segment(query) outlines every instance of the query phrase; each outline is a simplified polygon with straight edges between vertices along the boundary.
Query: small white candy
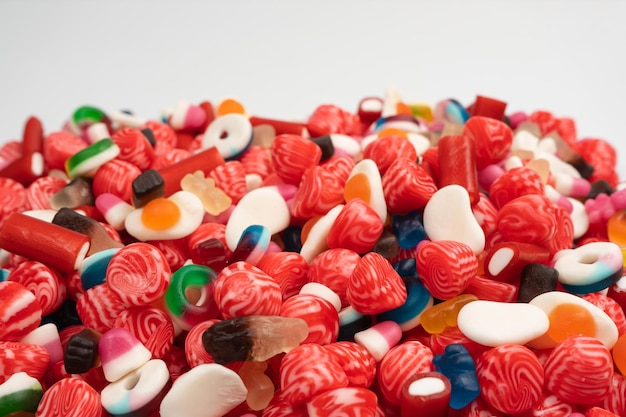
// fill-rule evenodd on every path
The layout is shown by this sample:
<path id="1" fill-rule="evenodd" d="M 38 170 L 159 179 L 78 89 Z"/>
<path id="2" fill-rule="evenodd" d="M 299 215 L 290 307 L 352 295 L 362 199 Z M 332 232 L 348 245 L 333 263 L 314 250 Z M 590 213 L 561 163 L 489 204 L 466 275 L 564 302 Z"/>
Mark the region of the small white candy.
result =
<path id="1" fill-rule="evenodd" d="M 272 235 L 284 230 L 289 225 L 290 217 L 289 209 L 284 198 L 280 193 L 277 187 L 271 186 L 254 189 L 246 194 L 233 209 L 226 226 L 225 237 L 228 246 L 230 250 L 234 250 L 243 232 L 248 226 L 256 224 L 267 227 Z"/>
<path id="2" fill-rule="evenodd" d="M 333 304 L 338 313 L 341 309 L 341 300 L 338 294 L 328 287 L 327 286 L 317 282 L 309 282 L 302 286 L 298 294 L 307 294 L 316 296 L 324 299 L 332 304 Z"/>
<path id="3" fill-rule="evenodd" d="M 163 399 L 160 406 L 160 417 L 220 417 L 227 413 L 245 400 L 248 392 L 241 378 L 233 371 L 221 365 L 213 363 L 199 365 L 177 378 L 172 387 Z"/>
<path id="4" fill-rule="evenodd" d="M 452 240 L 464 243 L 471 247 L 475 254 L 479 254 L 484 250 L 485 242 L 485 234 L 473 214 L 468 193 L 461 185 L 448 185 L 438 190 L 426 204 L 423 217 L 425 230 L 428 236 L 432 241 L 443 240 Z"/>
<path id="5" fill-rule="evenodd" d="M 589 227 L 589 218 L 583 203 L 576 199 L 568 197 L 568 201 L 572 204 L 573 209 L 570 215 L 573 224 L 574 232 L 573 237 L 575 239 L 579 238 L 584 235 L 587 231 Z"/>
<path id="6" fill-rule="evenodd" d="M 459 311 L 457 322 L 459 328 L 463 334 L 471 340 L 480 344 L 493 347 L 509 344 L 518 344 L 522 345 L 545 334 L 549 327 L 549 320 L 547 314 L 538 306 L 522 303 L 508 303 L 479 300 L 467 304 Z"/>
<path id="7" fill-rule="evenodd" d="M 319 254 L 329 248 L 328 247 L 326 242 L 330 228 L 342 210 L 344 205 L 340 204 L 330 210 L 312 226 L 306 240 L 303 244 L 300 253 L 309 264 L 318 254 Z"/>

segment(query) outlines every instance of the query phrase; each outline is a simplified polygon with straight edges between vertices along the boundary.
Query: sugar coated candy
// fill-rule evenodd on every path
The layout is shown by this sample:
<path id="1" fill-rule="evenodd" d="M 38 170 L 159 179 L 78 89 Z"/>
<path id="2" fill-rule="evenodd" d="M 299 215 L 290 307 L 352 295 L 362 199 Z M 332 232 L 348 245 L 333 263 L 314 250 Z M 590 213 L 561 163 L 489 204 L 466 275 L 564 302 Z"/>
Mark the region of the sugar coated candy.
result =
<path id="1" fill-rule="evenodd" d="M 16 372 L 8 379 L 3 383 L 0 384 L 0 415 L 4 416 L 13 415 L 13 413 L 26 412 L 34 413 L 43 395 L 43 389 L 41 383 L 36 379 L 23 372 Z"/>

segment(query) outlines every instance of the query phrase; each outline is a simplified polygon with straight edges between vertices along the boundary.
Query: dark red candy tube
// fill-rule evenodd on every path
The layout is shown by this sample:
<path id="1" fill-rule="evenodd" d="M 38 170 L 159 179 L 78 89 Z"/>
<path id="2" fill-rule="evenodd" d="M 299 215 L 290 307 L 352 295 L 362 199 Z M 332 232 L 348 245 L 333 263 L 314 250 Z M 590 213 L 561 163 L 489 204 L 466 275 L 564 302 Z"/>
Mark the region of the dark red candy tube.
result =
<path id="1" fill-rule="evenodd" d="M 217 166 L 225 163 L 224 159 L 215 146 L 201 151 L 187 158 L 176 163 L 169 165 L 158 170 L 164 181 L 164 197 L 167 197 L 180 190 L 181 190 L 180 182 L 186 174 L 192 174 L 200 169 L 206 176 Z"/>
<path id="2" fill-rule="evenodd" d="M 472 205 L 476 204 L 480 198 L 476 165 L 476 154 L 474 140 L 468 136 L 462 135 L 442 137 L 438 143 L 439 183 L 440 188 L 449 185 L 456 184 L 465 188 L 468 192 L 470 199 Z"/>
<path id="3" fill-rule="evenodd" d="M 448 413 L 449 403 L 451 392 L 451 385 L 448 379 L 442 374 L 438 372 L 428 372 L 415 375 L 408 379 L 403 386 L 401 396 L 401 417 L 429 416 L 430 417 L 445 417 Z"/>

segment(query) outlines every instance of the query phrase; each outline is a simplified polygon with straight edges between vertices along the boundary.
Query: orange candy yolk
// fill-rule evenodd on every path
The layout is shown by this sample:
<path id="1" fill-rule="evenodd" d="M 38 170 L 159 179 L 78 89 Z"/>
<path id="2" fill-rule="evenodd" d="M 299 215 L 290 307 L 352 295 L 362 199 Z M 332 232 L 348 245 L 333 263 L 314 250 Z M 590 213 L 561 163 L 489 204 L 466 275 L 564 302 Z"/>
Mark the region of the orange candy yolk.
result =
<path id="1" fill-rule="evenodd" d="M 565 303 L 556 306 L 549 314 L 550 326 L 547 333 L 554 341 L 559 342 L 569 337 L 579 335 L 594 337 L 596 332 L 596 326 L 595 321 L 591 313 L 585 307 L 575 304 Z"/>
<path id="2" fill-rule="evenodd" d="M 615 364 L 619 370 L 623 374 L 621 375 L 626 375 L 626 334 L 622 334 L 617 341 L 612 350 L 612 354 Z"/>
<path id="3" fill-rule="evenodd" d="M 181 216 L 181 212 L 179 206 L 173 201 L 163 198 L 156 198 L 144 206 L 141 218 L 143 224 L 148 228 L 154 230 L 164 230 L 172 227 L 177 223 Z"/>
<path id="4" fill-rule="evenodd" d="M 239 114 L 245 114 L 245 110 L 242 104 L 236 100 L 232 99 L 224 99 L 218 106 L 216 110 L 216 116 L 222 116 L 228 114 L 234 113 Z"/>
<path id="5" fill-rule="evenodd" d="M 344 188 L 344 198 L 346 202 L 351 200 L 355 198 L 359 198 L 369 204 L 371 196 L 371 190 L 369 180 L 366 174 L 362 173 L 357 173 L 346 181 Z"/>
<path id="6" fill-rule="evenodd" d="M 394 128 L 385 128 L 378 133 L 377 136 L 379 138 L 387 136 L 397 136 L 402 137 L 406 139 L 408 139 L 407 133 L 404 131 L 400 129 Z"/>

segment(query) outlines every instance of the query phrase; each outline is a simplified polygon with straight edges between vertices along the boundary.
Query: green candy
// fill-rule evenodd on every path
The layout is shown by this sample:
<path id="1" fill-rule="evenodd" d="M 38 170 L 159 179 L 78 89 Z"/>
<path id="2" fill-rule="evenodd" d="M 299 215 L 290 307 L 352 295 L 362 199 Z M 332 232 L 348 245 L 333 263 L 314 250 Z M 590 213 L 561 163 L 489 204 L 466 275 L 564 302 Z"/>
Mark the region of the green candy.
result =
<path id="1" fill-rule="evenodd" d="M 82 126 L 86 124 L 90 124 L 99 122 L 103 121 L 107 119 L 107 117 L 103 111 L 95 107 L 89 106 L 82 106 L 75 110 L 72 116 L 72 122 L 78 127 Z"/>
<path id="2" fill-rule="evenodd" d="M 65 164 L 65 168 L 67 173 L 70 178 L 75 178 L 79 176 L 88 176 L 94 172 L 98 168 L 105 163 L 114 159 L 120 154 L 120 149 L 109 137 L 96 142 L 80 151 L 68 158 Z"/>
<path id="3" fill-rule="evenodd" d="M 37 379 L 31 377 L 22 371 L 13 375 L 0 386 L 0 417 L 3 417 L 15 412 L 21 411 L 36 412 L 39 403 L 43 395 L 43 388 Z"/>
<path id="4" fill-rule="evenodd" d="M 201 265 L 190 264 L 182 267 L 172 274 L 171 282 L 165 295 L 165 305 L 173 320 L 183 329 L 188 330 L 200 322 L 217 317 L 218 310 L 213 299 L 213 287 L 216 276 L 215 272 L 211 268 Z M 188 289 L 199 290 L 201 294 L 198 302 L 194 303 L 190 302 L 188 298 Z"/>

